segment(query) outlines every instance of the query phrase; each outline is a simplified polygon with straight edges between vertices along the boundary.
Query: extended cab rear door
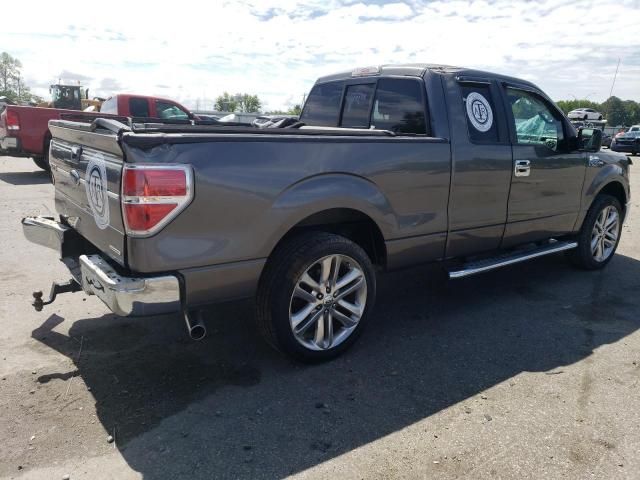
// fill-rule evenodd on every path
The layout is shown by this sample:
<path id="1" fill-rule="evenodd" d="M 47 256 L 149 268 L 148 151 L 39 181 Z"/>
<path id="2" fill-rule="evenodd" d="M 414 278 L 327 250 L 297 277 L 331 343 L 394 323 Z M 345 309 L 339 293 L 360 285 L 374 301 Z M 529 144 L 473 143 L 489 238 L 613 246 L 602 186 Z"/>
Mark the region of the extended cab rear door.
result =
<path id="1" fill-rule="evenodd" d="M 120 264 L 124 265 L 124 229 L 120 201 L 120 191 L 123 157 L 116 135 L 103 130 L 92 132 L 87 125 L 62 121 L 51 121 L 49 127 L 53 137 L 50 146 L 50 162 L 55 191 L 56 210 L 66 222 L 100 250 Z"/>
<path id="2" fill-rule="evenodd" d="M 503 242 L 504 247 L 539 240 L 572 232 L 581 206 L 581 195 L 586 169 L 586 153 L 573 149 L 570 139 L 574 132 L 561 112 L 541 93 L 528 86 L 505 84 L 503 88 L 506 109 L 510 127 L 513 156 L 513 167 L 508 209 L 508 219 Z"/>
<path id="3" fill-rule="evenodd" d="M 447 105 L 451 127 L 452 153 L 452 173 L 449 206 L 449 232 L 446 251 L 446 257 L 457 257 L 497 249 L 501 242 L 507 217 L 507 205 L 511 180 L 512 154 L 506 122 L 501 105 L 499 88 L 493 79 L 473 75 L 457 76 L 445 76 Z"/>

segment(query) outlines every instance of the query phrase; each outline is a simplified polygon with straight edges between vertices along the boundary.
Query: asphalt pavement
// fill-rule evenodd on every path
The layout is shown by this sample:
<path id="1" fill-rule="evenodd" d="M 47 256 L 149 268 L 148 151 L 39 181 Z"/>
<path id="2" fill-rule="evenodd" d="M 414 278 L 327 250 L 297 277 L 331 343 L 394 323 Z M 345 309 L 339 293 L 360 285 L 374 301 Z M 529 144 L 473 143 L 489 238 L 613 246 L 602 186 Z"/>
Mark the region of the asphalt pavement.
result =
<path id="1" fill-rule="evenodd" d="M 21 234 L 20 218 L 32 214 L 54 214 L 53 189 L 46 175 L 28 159 L 0 157 L 0 379 L 0 478 L 70 479 L 256 479 L 303 478 L 386 479 L 397 478 L 640 479 L 640 194 L 634 194 L 634 207 L 615 258 L 604 271 L 586 272 L 573 269 L 560 254 L 458 281 L 446 281 L 437 266 L 427 266 L 380 276 L 377 307 L 369 327 L 357 345 L 337 361 L 317 366 L 298 365 L 269 349 L 256 334 L 250 301 L 212 307 L 208 320 L 210 335 L 200 343 L 189 340 L 179 315 L 127 320 L 113 316 L 96 298 L 77 293 L 64 295 L 38 313 L 30 305 L 31 293 L 69 277 L 53 251 L 27 243 Z M 632 191 L 640 192 L 637 165 L 632 173 Z"/>

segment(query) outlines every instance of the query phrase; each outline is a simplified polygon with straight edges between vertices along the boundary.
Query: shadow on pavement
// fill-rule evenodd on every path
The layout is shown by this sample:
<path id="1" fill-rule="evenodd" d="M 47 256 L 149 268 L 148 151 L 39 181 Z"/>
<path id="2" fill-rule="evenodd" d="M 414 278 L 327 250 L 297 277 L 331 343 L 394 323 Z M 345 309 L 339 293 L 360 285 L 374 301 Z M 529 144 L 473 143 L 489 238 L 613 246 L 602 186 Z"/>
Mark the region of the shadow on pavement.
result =
<path id="1" fill-rule="evenodd" d="M 0 180 L 13 185 L 34 185 L 51 183 L 49 173 L 42 170 L 36 170 L 38 171 L 18 172 L 0 172 Z"/>
<path id="2" fill-rule="evenodd" d="M 78 372 L 62 373 L 57 377 L 80 375 L 95 397 L 98 418 L 109 433 L 116 428 L 118 449 L 131 467 L 148 479 L 185 478 L 278 478 L 307 469 L 403 428 L 524 372 L 543 372 L 580 361 L 601 345 L 615 342 L 640 328 L 640 297 L 628 293 L 640 289 L 640 262 L 618 254 L 603 272 L 577 272 L 557 256 L 454 282 L 439 282 L 432 266 L 381 276 L 377 309 L 365 335 L 349 353 L 333 362 L 317 366 L 297 365 L 266 348 L 253 329 L 251 304 L 247 302 L 220 306 L 211 311 L 210 336 L 199 344 L 188 340 L 181 320 L 176 317 L 159 317 L 136 320 L 119 319 L 110 315 L 74 322 L 69 337 L 50 331 L 62 319 L 54 315 L 32 334 L 34 338 L 74 360 Z M 78 337 L 84 340 L 82 355 L 78 361 Z"/>

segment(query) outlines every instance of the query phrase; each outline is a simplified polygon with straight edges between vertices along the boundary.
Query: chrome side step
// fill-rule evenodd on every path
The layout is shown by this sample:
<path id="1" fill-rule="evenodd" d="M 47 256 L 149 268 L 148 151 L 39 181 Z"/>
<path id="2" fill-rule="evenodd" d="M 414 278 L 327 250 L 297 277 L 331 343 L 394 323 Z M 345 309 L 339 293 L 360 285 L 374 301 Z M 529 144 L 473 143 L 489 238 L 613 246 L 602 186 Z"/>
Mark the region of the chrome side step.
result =
<path id="1" fill-rule="evenodd" d="M 513 252 L 480 260 L 468 262 L 459 270 L 449 270 L 449 278 L 454 279 L 460 278 L 481 273 L 547 255 L 576 248 L 579 245 L 575 242 L 557 241 L 554 240 L 542 247 L 518 252 Z"/>

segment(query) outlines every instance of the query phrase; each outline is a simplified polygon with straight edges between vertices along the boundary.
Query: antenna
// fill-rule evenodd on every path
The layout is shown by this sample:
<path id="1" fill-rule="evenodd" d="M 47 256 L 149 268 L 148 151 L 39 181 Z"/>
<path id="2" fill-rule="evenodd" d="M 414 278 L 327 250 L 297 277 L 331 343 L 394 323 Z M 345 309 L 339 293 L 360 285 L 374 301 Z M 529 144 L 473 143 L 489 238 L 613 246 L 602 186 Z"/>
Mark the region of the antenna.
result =
<path id="1" fill-rule="evenodd" d="M 612 84 L 610 92 L 609 99 L 612 95 L 612 94 L 617 76 L 618 71 L 620 63 L 620 59 L 619 57 L 618 61 Z"/>

